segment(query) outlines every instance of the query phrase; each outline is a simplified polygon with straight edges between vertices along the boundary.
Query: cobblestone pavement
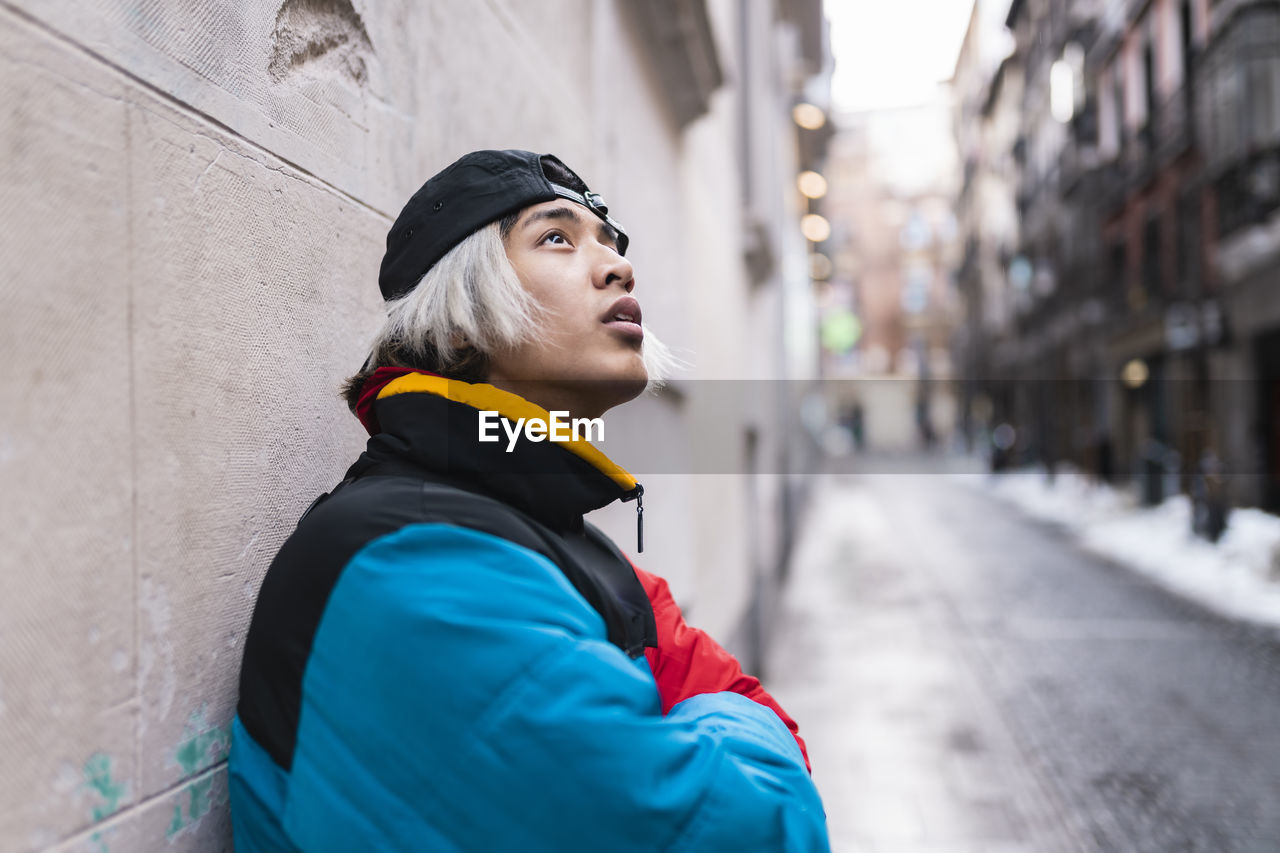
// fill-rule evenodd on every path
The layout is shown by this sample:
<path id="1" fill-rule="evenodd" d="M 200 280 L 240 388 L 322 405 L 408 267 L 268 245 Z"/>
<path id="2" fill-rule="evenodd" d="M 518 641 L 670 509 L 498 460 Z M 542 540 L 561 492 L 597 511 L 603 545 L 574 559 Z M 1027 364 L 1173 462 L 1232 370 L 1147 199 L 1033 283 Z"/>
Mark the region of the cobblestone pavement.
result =
<path id="1" fill-rule="evenodd" d="M 834 850 L 861 853 L 1012 853 L 1016 851 L 1280 851 L 1280 644 L 1274 635 L 1216 620 L 1118 567 L 1079 552 L 1064 532 L 1027 520 L 949 475 L 830 476 L 817 488 L 780 612 L 767 669 L 769 687 L 801 724 L 828 813 Z"/>

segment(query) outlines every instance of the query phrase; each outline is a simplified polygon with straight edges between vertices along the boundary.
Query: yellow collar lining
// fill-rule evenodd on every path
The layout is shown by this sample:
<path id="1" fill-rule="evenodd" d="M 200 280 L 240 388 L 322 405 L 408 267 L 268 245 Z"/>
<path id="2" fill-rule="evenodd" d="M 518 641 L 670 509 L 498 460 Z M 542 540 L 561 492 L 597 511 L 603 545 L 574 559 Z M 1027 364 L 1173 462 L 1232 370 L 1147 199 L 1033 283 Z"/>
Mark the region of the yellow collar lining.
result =
<path id="1" fill-rule="evenodd" d="M 534 419 L 550 424 L 550 412 L 520 396 L 484 383 L 474 384 L 421 373 L 411 373 L 397 378 L 383 387 L 376 398 L 380 400 L 402 393 L 421 392 L 429 393 L 485 411 L 494 411 L 511 420 Z M 637 483 L 635 477 L 608 458 L 606 454 L 584 439 L 571 439 L 567 441 L 555 441 L 548 436 L 548 440 L 570 451 L 602 472 L 622 488 L 628 490 L 634 489 Z"/>

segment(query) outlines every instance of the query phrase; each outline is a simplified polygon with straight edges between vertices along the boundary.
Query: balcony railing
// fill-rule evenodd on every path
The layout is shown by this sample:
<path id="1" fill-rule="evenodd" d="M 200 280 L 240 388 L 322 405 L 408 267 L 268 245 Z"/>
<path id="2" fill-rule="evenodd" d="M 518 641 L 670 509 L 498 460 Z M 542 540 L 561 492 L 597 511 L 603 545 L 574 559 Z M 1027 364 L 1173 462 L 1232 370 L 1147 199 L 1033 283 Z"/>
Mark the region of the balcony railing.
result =
<path id="1" fill-rule="evenodd" d="M 1136 188 L 1144 185 L 1154 173 L 1153 140 L 1154 136 L 1152 124 L 1149 120 L 1144 126 L 1135 132 L 1126 133 L 1122 147 L 1120 159 L 1123 165 L 1122 180 L 1123 189 L 1126 194 Z"/>
<path id="2" fill-rule="evenodd" d="M 1193 86 L 1185 84 L 1164 99 L 1149 126 L 1154 126 L 1154 136 L 1152 146 L 1157 168 L 1163 167 L 1196 143 L 1193 99 L 1195 90 Z"/>
<path id="3" fill-rule="evenodd" d="M 1118 192 L 1124 197 L 1143 186 L 1196 143 L 1192 87 L 1184 84 L 1168 96 L 1151 112 L 1146 123 L 1139 130 L 1126 132 L 1119 158 L 1123 168 Z"/>
<path id="4" fill-rule="evenodd" d="M 1280 205 L 1280 146 L 1273 146 L 1242 159 L 1221 173 L 1213 182 L 1218 216 L 1218 236 L 1224 237 L 1244 228 L 1264 222 Z"/>
<path id="5" fill-rule="evenodd" d="M 1124 165 L 1120 159 L 1114 159 L 1107 162 L 1098 170 L 1097 179 L 1100 195 L 1099 205 L 1101 213 L 1105 216 L 1112 214 L 1122 205 L 1126 197 L 1127 191 L 1124 176 Z"/>

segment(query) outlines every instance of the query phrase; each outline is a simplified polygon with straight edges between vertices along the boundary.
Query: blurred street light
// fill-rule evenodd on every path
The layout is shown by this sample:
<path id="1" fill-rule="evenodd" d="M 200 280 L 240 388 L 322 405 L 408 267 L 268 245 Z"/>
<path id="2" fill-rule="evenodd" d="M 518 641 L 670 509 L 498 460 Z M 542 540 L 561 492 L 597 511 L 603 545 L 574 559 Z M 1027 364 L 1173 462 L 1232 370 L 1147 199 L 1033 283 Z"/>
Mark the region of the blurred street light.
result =
<path id="1" fill-rule="evenodd" d="M 823 127 L 826 122 L 826 116 L 822 109 L 812 103 L 802 102 L 794 107 L 792 113 L 793 119 L 797 125 L 806 130 L 817 130 Z"/>
<path id="2" fill-rule="evenodd" d="M 863 332 L 861 321 L 855 313 L 845 307 L 828 312 L 822 320 L 820 334 L 823 347 L 828 351 L 837 355 L 849 352 L 861 338 Z"/>
<path id="3" fill-rule="evenodd" d="M 1122 380 L 1126 386 L 1131 389 L 1138 389 L 1147 381 L 1149 374 L 1149 370 L 1147 364 L 1142 359 L 1133 359 L 1126 363 L 1122 371 Z"/>
<path id="4" fill-rule="evenodd" d="M 815 252 L 809 255 L 809 265 L 810 277 L 816 281 L 824 281 L 830 278 L 833 270 L 833 266 L 831 260 L 824 254 Z"/>
<path id="5" fill-rule="evenodd" d="M 828 239 L 831 233 L 830 223 L 823 216 L 816 214 L 808 214 L 801 218 L 801 231 L 805 238 L 814 243 L 820 243 Z"/>
<path id="6" fill-rule="evenodd" d="M 826 179 L 820 174 L 814 171 L 807 170 L 800 173 L 797 177 L 797 186 L 801 194 L 810 199 L 819 199 L 826 195 L 828 187 Z"/>

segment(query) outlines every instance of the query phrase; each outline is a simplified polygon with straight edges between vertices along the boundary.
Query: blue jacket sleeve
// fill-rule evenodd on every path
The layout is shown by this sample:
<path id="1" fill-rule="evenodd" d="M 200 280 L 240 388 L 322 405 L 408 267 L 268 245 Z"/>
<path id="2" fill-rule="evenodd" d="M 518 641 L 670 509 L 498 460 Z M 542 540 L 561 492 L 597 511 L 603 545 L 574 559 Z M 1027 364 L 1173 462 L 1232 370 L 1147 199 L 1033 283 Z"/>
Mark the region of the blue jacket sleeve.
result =
<path id="1" fill-rule="evenodd" d="M 314 641 L 303 684 L 303 702 L 284 818 L 285 831 L 301 849 L 628 851 L 687 850 L 827 851 L 823 808 L 794 740 L 773 711 L 734 693 L 703 694 L 684 700 L 664 716 L 645 657 L 634 660 L 606 641 L 603 621 L 551 562 L 536 553 L 483 533 L 441 525 L 417 525 L 376 541 L 353 557 L 333 591 Z"/>

